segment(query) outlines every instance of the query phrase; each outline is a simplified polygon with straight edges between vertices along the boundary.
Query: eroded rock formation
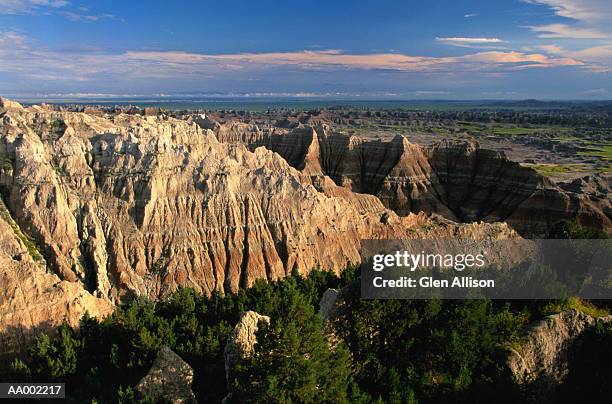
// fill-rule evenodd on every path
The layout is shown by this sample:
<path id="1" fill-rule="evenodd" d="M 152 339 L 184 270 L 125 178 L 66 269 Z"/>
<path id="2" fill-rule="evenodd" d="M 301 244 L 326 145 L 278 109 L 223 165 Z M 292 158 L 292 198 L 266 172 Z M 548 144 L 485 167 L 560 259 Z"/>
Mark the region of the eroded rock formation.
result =
<path id="1" fill-rule="evenodd" d="M 308 174 L 320 171 L 317 162 L 325 166 L 333 162 L 306 158 L 301 172 L 292 167 L 280 155 L 262 147 L 250 151 L 241 144 L 219 142 L 213 132 L 194 123 L 165 116 L 146 116 L 122 114 L 100 116 L 36 106 L 25 108 L 16 103 L 2 101 L 0 135 L 0 190 L 18 227 L 35 240 L 47 261 L 48 269 L 61 279 L 78 284 L 102 299 L 117 303 L 125 295 L 138 294 L 154 298 L 165 297 L 182 285 L 204 293 L 214 291 L 233 292 L 260 279 L 277 280 L 296 270 L 304 275 L 316 266 L 340 272 L 349 263 L 359 262 L 359 240 L 370 238 L 427 238 L 464 236 L 478 238 L 506 238 L 516 236 L 506 225 L 459 225 L 420 214 L 401 217 L 385 208 L 376 196 L 353 193 L 350 188 L 338 187 L 328 176 Z"/>
<path id="2" fill-rule="evenodd" d="M 93 316 L 103 316 L 111 313 L 113 306 L 108 300 L 94 296 L 84 289 L 82 284 L 63 280 L 55 274 L 48 271 L 43 259 L 33 242 L 25 236 L 10 216 L 3 203 L 0 200 L 0 347 L 0 353 L 9 354 L 22 351 L 29 342 L 41 332 L 48 332 L 65 321 L 74 326 L 78 325 L 81 318 L 86 312 Z"/>
<path id="3" fill-rule="evenodd" d="M 319 303 L 319 314 L 324 321 L 326 321 L 333 315 L 336 308 L 337 300 L 340 295 L 340 291 L 336 289 L 327 289 L 323 294 L 321 299 Z"/>
<path id="4" fill-rule="evenodd" d="M 557 184 L 530 169 L 507 159 L 503 153 L 481 149 L 476 142 L 445 140 L 426 148 L 410 143 L 407 138 L 398 135 L 392 141 L 368 140 L 358 137 L 332 133 L 325 127 L 298 127 L 288 132 L 265 133 L 254 127 L 243 127 L 245 134 L 228 136 L 228 128 L 217 123 L 216 132 L 220 139 L 230 142 L 240 141 L 254 147 L 264 146 L 280 154 L 294 167 L 311 176 L 327 175 L 338 185 L 355 192 L 376 195 L 386 206 L 401 215 L 417 212 L 436 213 L 455 221 L 466 222 L 486 222 L 505 221 L 524 235 L 543 236 L 560 220 L 570 219 L 588 227 L 612 231 L 612 215 L 610 205 L 610 182 L 600 177 L 589 177 L 570 184 Z M 236 130 L 236 122 L 228 126 Z"/>
<path id="5" fill-rule="evenodd" d="M 562 382 L 568 373 L 570 357 L 575 344 L 585 330 L 595 325 L 597 321 L 612 321 L 612 316 L 597 319 L 581 312 L 570 310 L 549 316 L 535 324 L 527 330 L 518 350 L 512 349 L 508 361 L 508 366 L 513 375 L 519 383 L 523 383 L 543 380 L 545 386 L 548 382 L 556 385 Z"/>
<path id="6" fill-rule="evenodd" d="M 224 352 L 226 377 L 229 393 L 223 401 L 229 401 L 233 393 L 233 385 L 234 379 L 233 372 L 236 365 L 240 360 L 250 357 L 254 353 L 255 344 L 257 343 L 256 334 L 259 328 L 260 323 L 270 323 L 270 317 L 258 313 L 254 311 L 248 311 L 242 313 L 240 318 L 229 337 Z"/>
<path id="7" fill-rule="evenodd" d="M 169 402 L 175 404 L 197 404 L 196 397 L 191 389 L 191 385 L 193 381 L 194 372 L 190 365 L 188 364 L 167 346 L 162 346 L 158 352 L 155 360 L 150 370 L 139 382 L 135 388 L 141 395 L 155 402 Z"/>

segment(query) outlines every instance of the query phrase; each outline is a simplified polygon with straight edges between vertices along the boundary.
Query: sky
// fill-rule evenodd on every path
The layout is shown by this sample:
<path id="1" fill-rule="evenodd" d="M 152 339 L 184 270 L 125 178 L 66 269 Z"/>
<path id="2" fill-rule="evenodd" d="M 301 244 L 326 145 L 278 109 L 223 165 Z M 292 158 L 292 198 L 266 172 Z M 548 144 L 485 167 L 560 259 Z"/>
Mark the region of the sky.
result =
<path id="1" fill-rule="evenodd" d="M 612 0 L 312 0 L 156 1 L 0 0 L 0 95 L 14 97 L 149 97 L 198 96 L 395 99 L 612 99 Z"/>

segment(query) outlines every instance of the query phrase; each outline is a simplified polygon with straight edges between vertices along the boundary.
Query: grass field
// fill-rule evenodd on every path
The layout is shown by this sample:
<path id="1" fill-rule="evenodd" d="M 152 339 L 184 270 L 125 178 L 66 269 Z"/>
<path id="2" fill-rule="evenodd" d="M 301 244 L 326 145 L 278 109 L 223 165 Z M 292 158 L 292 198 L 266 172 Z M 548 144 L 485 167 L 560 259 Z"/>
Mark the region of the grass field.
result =
<path id="1" fill-rule="evenodd" d="M 551 126 L 535 127 L 523 127 L 499 125 L 492 125 L 473 122 L 465 122 L 461 121 L 456 124 L 463 130 L 470 132 L 490 134 L 503 136 L 514 135 L 527 135 L 544 132 L 550 133 L 551 132 L 567 132 L 572 130 L 572 128 Z M 569 136 L 561 136 L 555 139 L 563 141 L 573 138 Z"/>
<path id="2" fill-rule="evenodd" d="M 608 161 L 612 160 L 612 144 L 607 143 L 603 145 L 590 147 L 583 151 L 579 151 L 577 154 L 582 156 L 597 157 Z"/>
<path id="3" fill-rule="evenodd" d="M 607 173 L 612 172 L 612 166 L 596 168 L 586 164 L 523 164 L 524 166 L 529 167 L 537 171 L 538 173 L 547 177 L 553 177 L 565 174 L 594 172 L 597 173 Z"/>
<path id="4" fill-rule="evenodd" d="M 527 135 L 532 134 L 540 132 L 544 129 L 541 128 L 536 128 L 514 127 L 491 127 L 491 132 L 496 135 Z"/>

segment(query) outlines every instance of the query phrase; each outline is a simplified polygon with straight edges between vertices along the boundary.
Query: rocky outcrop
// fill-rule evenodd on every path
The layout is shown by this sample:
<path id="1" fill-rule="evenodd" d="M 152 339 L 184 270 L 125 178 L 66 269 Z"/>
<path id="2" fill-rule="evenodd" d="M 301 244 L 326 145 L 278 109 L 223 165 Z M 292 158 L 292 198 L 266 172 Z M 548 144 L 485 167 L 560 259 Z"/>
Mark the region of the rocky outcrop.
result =
<path id="1" fill-rule="evenodd" d="M 336 309 L 337 300 L 340 295 L 340 291 L 336 289 L 330 289 L 332 288 L 326 290 L 323 294 L 321 299 L 319 303 L 319 314 L 324 321 L 329 320 L 334 313 Z"/>
<path id="2" fill-rule="evenodd" d="M 238 322 L 229 337 L 224 352 L 226 377 L 229 393 L 224 401 L 229 401 L 233 392 L 233 371 L 238 361 L 249 357 L 253 354 L 255 345 L 257 343 L 256 336 L 260 322 L 270 323 L 270 316 L 261 315 L 254 311 L 248 311 L 242 313 Z"/>
<path id="3" fill-rule="evenodd" d="M 598 228 L 597 224 L 603 217 L 612 218 L 612 188 L 612 176 L 603 176 L 591 175 L 585 177 L 576 179 L 568 183 L 563 183 L 559 184 L 561 188 L 565 190 L 570 197 L 571 202 L 575 207 L 580 222 L 594 228 Z"/>
<path id="4" fill-rule="evenodd" d="M 259 136 L 255 142 L 245 142 L 253 147 L 262 145 L 280 154 L 293 166 L 309 176 L 327 175 L 338 185 L 355 192 L 376 195 L 385 205 L 400 215 L 419 212 L 435 213 L 458 222 L 490 222 L 505 221 L 526 236 L 544 236 L 559 220 L 572 219 L 585 226 L 612 232 L 612 214 L 610 206 L 610 183 L 601 178 L 592 177 L 567 185 L 558 185 L 529 168 L 508 160 L 502 152 L 481 149 L 475 141 L 444 141 L 426 148 L 410 143 L 407 138 L 399 135 L 389 142 L 366 140 L 360 137 L 329 133 L 325 128 L 305 127 L 301 126 L 287 133 L 278 133 Z M 229 141 L 235 141 L 244 137 L 223 135 L 224 128 L 221 124 L 216 131 Z"/>
<path id="5" fill-rule="evenodd" d="M 302 172 L 293 168 L 280 155 L 260 146 L 249 151 L 244 145 L 219 142 L 214 133 L 198 124 L 162 115 L 150 116 L 122 114 L 99 116 L 35 106 L 26 108 L 8 103 L 1 108 L 0 143 L 0 189 L 18 226 L 39 245 L 48 267 L 59 279 L 75 283 L 102 299 L 118 302 L 125 296 L 136 294 L 155 298 L 166 297 L 180 286 L 187 286 L 204 293 L 215 291 L 234 292 L 258 279 L 277 280 L 296 270 L 304 275 L 317 266 L 339 272 L 348 264 L 359 261 L 359 241 L 363 239 L 452 237 L 460 232 L 469 237 L 517 237 L 504 225 L 462 225 L 414 214 L 401 217 L 385 208 L 377 197 L 353 192 L 321 174 L 316 162 L 322 160 L 321 167 L 331 166 L 333 158 L 318 160 L 308 156 L 329 156 L 332 151 L 317 150 L 313 131 L 303 131 L 303 144 L 309 145 L 304 156 L 296 155 L 294 161 L 303 160 Z M 363 182 L 358 175 L 346 181 Z"/>
<path id="6" fill-rule="evenodd" d="M 323 330 L 330 348 L 335 349 L 342 340 L 337 334 L 333 324 L 333 321 L 338 310 L 338 307 L 340 303 L 338 300 L 342 291 L 330 288 L 324 292 L 319 303 L 319 315 L 323 320 Z"/>
<path id="7" fill-rule="evenodd" d="M 6 98 L 2 97 L 0 97 L 0 114 L 1 114 L 12 111 L 21 111 L 23 110 L 23 106 L 19 103 L 15 101 L 12 101 Z"/>
<path id="8" fill-rule="evenodd" d="M 142 396 L 157 402 L 169 402 L 175 404 L 197 404 L 196 397 L 191 389 L 191 385 L 193 381 L 194 372 L 190 365 L 183 360 L 167 346 L 161 347 L 153 364 L 147 375 L 142 378 L 135 388 Z"/>
<path id="9" fill-rule="evenodd" d="M 114 305 L 106 299 L 93 296 L 79 283 L 64 281 L 55 274 L 48 272 L 43 258 L 36 246 L 19 228 L 2 202 L 0 200 L 0 278 L 2 287 L 0 287 L 0 348 L 0 353 L 7 354 L 21 352 L 31 340 L 42 332 L 51 332 L 65 320 L 72 326 L 77 326 L 82 316 L 86 313 L 95 317 L 102 317 L 111 313 Z"/>
<path id="10" fill-rule="evenodd" d="M 235 143 L 248 144 L 253 151 L 256 147 L 266 145 L 271 139 L 275 139 L 277 135 L 282 135 L 287 133 L 287 129 L 265 127 L 261 128 L 255 124 L 236 121 L 232 121 L 221 124 L 207 117 L 200 117 L 192 119 L 196 124 L 203 129 L 209 129 L 213 131 L 220 142 L 227 143 Z"/>
<path id="11" fill-rule="evenodd" d="M 612 315 L 598 319 L 581 312 L 571 310 L 549 316 L 530 327 L 527 331 L 518 349 L 511 349 L 508 361 L 508 366 L 517 382 L 522 383 L 540 381 L 542 386 L 560 384 L 568 374 L 570 358 L 574 351 L 576 343 L 584 332 L 595 325 L 597 321 L 612 321 Z"/>
<path id="12" fill-rule="evenodd" d="M 481 221 L 487 222 L 504 221 L 524 235 L 533 236 L 545 236 L 556 223 L 564 219 L 575 220 L 582 225 L 612 232 L 612 216 L 609 209 L 610 199 L 609 194 L 601 199 L 593 198 L 587 194 L 568 191 L 530 169 L 508 160 L 503 153 L 480 149 L 475 142 L 453 142 L 443 141 L 428 149 L 429 161 L 444 191 L 438 193 L 440 199 L 455 215 L 461 222 Z"/>
<path id="13" fill-rule="evenodd" d="M 249 357 L 253 352 L 256 342 L 256 334 L 259 322 L 264 322 L 269 324 L 270 320 L 269 316 L 261 315 L 254 311 L 248 311 L 242 313 L 239 320 L 228 339 L 224 352 L 226 364 L 226 373 L 233 367 L 237 360 L 243 359 Z"/>

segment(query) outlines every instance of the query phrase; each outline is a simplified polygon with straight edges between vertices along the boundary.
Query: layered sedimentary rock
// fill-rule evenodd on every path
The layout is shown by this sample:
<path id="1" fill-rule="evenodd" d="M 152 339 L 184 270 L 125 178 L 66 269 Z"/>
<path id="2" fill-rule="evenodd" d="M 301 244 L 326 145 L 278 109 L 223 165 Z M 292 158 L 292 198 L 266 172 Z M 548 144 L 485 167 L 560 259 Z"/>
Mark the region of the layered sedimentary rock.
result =
<path id="1" fill-rule="evenodd" d="M 62 280 L 55 274 L 49 272 L 44 261 L 34 245 L 20 230 L 0 201 L 0 347 L 0 353 L 7 354 L 22 351 L 27 344 L 41 332 L 48 332 L 65 321 L 74 326 L 78 325 L 81 318 L 85 313 L 98 317 L 110 314 L 114 306 L 108 300 L 94 296 L 84 289 L 83 284 Z"/>
<path id="2" fill-rule="evenodd" d="M 439 193 L 441 201 L 451 210 L 460 221 L 484 221 L 489 222 L 504 221 L 523 234 L 530 236 L 545 236 L 556 223 L 565 219 L 574 220 L 585 226 L 612 232 L 612 217 L 610 209 L 610 186 L 602 179 L 586 179 L 587 182 L 598 181 L 601 187 L 597 195 L 584 189 L 572 191 L 563 187 L 527 168 L 506 159 L 503 153 L 480 149 L 475 142 L 455 142 L 443 141 L 428 149 L 429 161 L 444 191 Z"/>
<path id="3" fill-rule="evenodd" d="M 580 222 L 588 225 L 597 229 L 597 223 L 601 220 L 602 214 L 608 218 L 612 218 L 612 199 L 610 196 L 612 193 L 612 177 L 592 176 L 575 179 L 574 181 L 559 184 L 570 197 L 570 199 L 577 210 Z"/>
<path id="4" fill-rule="evenodd" d="M 322 175 L 308 175 L 291 167 L 280 155 L 262 147 L 250 151 L 242 145 L 219 142 L 213 132 L 194 123 L 163 116 L 145 116 L 121 114 L 102 116 L 56 110 L 37 106 L 25 108 L 4 100 L 0 106 L 0 153 L 3 163 L 0 169 L 0 190 L 16 225 L 35 241 L 47 262 L 47 269 L 59 279 L 74 283 L 102 300 L 115 303 L 125 296 L 135 294 L 157 298 L 166 296 L 180 286 L 187 286 L 207 294 L 215 290 L 230 292 L 251 284 L 257 279 L 276 280 L 294 271 L 305 273 L 316 267 L 340 271 L 349 263 L 359 262 L 359 240 L 369 238 L 465 237 L 486 238 L 517 237 L 506 225 L 459 225 L 421 215 L 399 216 L 385 208 L 376 196 L 353 193 L 350 189 L 336 186 L 331 179 Z"/>
<path id="5" fill-rule="evenodd" d="M 551 383 L 555 385 L 562 382 L 568 374 L 570 358 L 575 352 L 575 345 L 585 331 L 594 325 L 599 321 L 608 322 L 612 321 L 612 316 L 601 318 L 595 318 L 581 312 L 571 310 L 549 316 L 533 325 L 528 329 L 518 350 L 512 349 L 508 360 L 508 366 L 513 375 L 519 383 L 524 383 L 542 380 L 544 385 Z"/>
<path id="6" fill-rule="evenodd" d="M 570 219 L 588 227 L 612 231 L 612 221 L 609 180 L 593 177 L 577 180 L 584 185 L 557 184 L 530 169 L 507 159 L 503 153 L 481 149 L 475 141 L 442 141 L 427 149 L 410 143 L 407 138 L 399 135 L 389 142 L 365 140 L 359 137 L 333 134 L 321 127 L 298 127 L 285 134 L 261 134 L 255 137 L 242 136 L 257 139 L 245 142 L 253 147 L 263 145 L 280 154 L 294 167 L 311 176 L 328 175 L 338 185 L 356 192 L 376 195 L 386 206 L 401 215 L 417 212 L 436 213 L 455 221 L 466 222 L 485 222 L 505 221 L 524 235 L 543 236 L 560 220 Z M 226 136 L 222 125 L 216 128 L 219 136 L 227 141 L 237 141 L 238 136 Z"/>
<path id="7" fill-rule="evenodd" d="M 150 370 L 140 381 L 135 388 L 144 397 L 155 402 L 168 402 L 174 404 L 197 404 L 196 397 L 191 389 L 191 385 L 193 381 L 194 372 L 190 365 L 188 364 L 167 346 L 162 346 L 158 352 L 155 360 Z"/>
<path id="8" fill-rule="evenodd" d="M 229 402 L 233 394 L 234 372 L 234 368 L 239 361 L 249 357 L 253 354 L 257 341 L 256 334 L 259 328 L 259 324 L 264 323 L 270 324 L 270 317 L 258 313 L 254 311 L 247 311 L 242 313 L 238 322 L 229 337 L 224 350 L 225 367 L 226 377 L 229 393 L 225 398 L 224 402 Z"/>

